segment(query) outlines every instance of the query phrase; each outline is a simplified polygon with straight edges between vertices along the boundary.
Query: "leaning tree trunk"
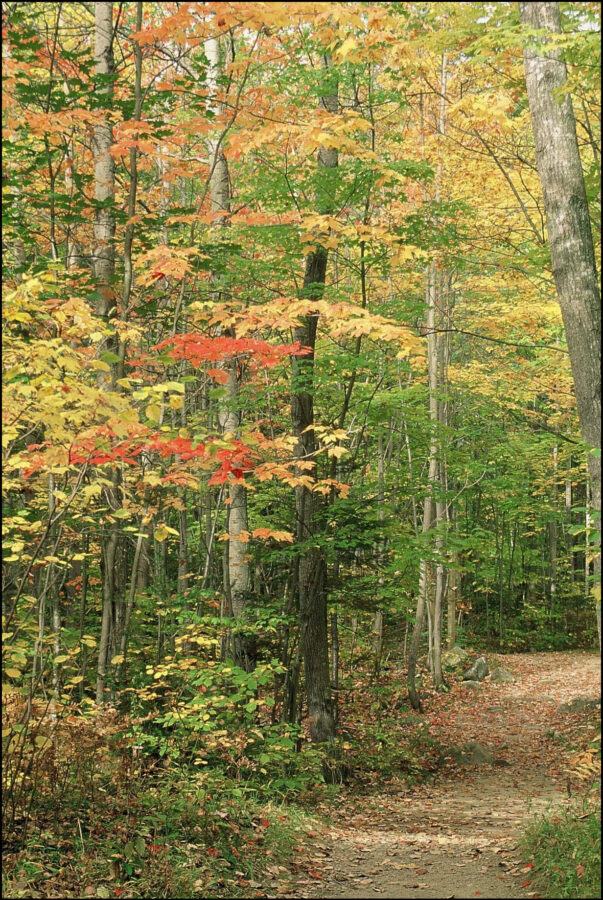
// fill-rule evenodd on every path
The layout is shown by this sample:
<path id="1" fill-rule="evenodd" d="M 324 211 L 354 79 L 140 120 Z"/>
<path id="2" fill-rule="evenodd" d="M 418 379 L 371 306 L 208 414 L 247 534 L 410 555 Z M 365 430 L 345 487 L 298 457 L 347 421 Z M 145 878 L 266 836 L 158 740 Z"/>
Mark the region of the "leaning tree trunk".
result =
<path id="1" fill-rule="evenodd" d="M 571 97 L 566 87 L 567 71 L 560 50 L 553 46 L 544 51 L 530 48 L 529 43 L 524 50 L 526 82 L 534 135 L 537 166 L 542 187 L 553 272 L 568 345 L 582 436 L 589 447 L 598 452 L 591 452 L 588 459 L 593 509 L 599 518 L 601 509 L 601 467 L 600 458 L 601 436 L 601 321 L 600 298 L 588 205 L 576 133 L 576 126 Z M 519 2 L 520 16 L 522 24 L 553 34 L 561 33 L 559 4 L 555 2 Z M 596 611 L 600 644 L 600 593 Z M 595 562 L 595 574 L 600 577 L 600 551 Z"/>
<path id="2" fill-rule="evenodd" d="M 306 693 L 312 740 L 316 742 L 331 741 L 335 735 L 335 725 L 332 707 L 329 672 L 326 588 L 326 563 L 323 552 L 313 539 L 316 531 L 315 512 L 316 494 L 304 484 L 295 488 L 296 510 L 296 539 L 300 551 L 297 563 L 297 585 L 301 626 L 300 637 L 303 647 Z M 292 401 L 291 408 L 293 432 L 297 438 L 295 457 L 300 464 L 296 472 L 300 476 L 308 473 L 305 464 L 314 461 L 317 446 L 314 431 L 314 358 L 317 324 L 317 315 L 309 314 L 295 330 L 295 338 L 306 350 L 305 355 L 294 355 L 292 361 Z M 318 153 L 319 182 L 318 186 L 317 211 L 322 214 L 331 213 L 334 205 L 335 183 L 338 156 L 337 149 L 321 147 Z M 325 283 L 328 252 L 326 248 L 319 246 L 307 255 L 302 293 L 305 298 L 318 300 L 322 297 Z M 338 95 L 336 86 L 322 97 L 321 106 L 331 114 L 338 111 Z M 330 58 L 325 55 L 323 62 L 325 69 L 330 69 Z"/>

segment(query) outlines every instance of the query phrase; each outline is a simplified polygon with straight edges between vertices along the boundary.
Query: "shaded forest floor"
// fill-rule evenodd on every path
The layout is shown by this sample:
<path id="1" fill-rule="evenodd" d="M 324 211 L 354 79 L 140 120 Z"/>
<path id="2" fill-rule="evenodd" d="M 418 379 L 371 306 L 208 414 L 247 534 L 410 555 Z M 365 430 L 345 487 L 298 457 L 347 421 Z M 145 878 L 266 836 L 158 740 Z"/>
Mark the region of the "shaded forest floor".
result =
<path id="1" fill-rule="evenodd" d="M 316 810 L 329 824 L 320 836 L 313 837 L 294 873 L 265 890 L 264 896 L 351 898 L 382 896 L 386 898 L 537 897 L 530 866 L 521 857 L 518 840 L 529 820 L 539 813 L 567 806 L 570 794 L 580 797 L 586 786 L 573 771 L 572 759 L 594 734 L 598 714 L 562 714 L 557 706 L 579 695 L 600 696 L 600 657 L 580 652 L 488 656 L 489 666 L 502 665 L 514 672 L 515 684 L 484 683 L 481 691 L 470 691 L 452 677 L 450 694 L 427 693 L 424 703 L 429 730 L 444 750 L 442 764 L 432 780 L 410 788 L 397 778 L 377 779 L 359 796 L 355 784 Z M 494 763 L 464 766 L 446 757 L 446 750 L 475 741 L 491 753 Z M 401 713 L 402 720 L 407 716 L 414 728 L 418 717 Z"/>

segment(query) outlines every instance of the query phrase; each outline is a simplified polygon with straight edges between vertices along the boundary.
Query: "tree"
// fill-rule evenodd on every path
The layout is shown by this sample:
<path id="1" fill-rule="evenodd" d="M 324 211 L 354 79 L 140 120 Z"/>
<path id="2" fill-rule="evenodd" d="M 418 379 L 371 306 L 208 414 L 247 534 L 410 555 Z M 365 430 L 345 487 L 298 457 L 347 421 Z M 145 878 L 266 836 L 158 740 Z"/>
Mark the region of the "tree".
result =
<path id="1" fill-rule="evenodd" d="M 301 627 L 300 638 L 303 650 L 306 692 L 312 737 L 315 742 L 331 741 L 336 733 L 331 701 L 328 648 L 326 589 L 326 565 L 322 548 L 316 540 L 316 496 L 311 487 L 303 483 L 295 487 L 296 533 L 300 551 L 297 560 L 297 587 Z M 314 361 L 318 315 L 311 312 L 295 330 L 295 339 L 301 344 L 302 353 L 293 356 L 291 413 L 293 432 L 297 439 L 295 455 L 300 476 L 315 462 L 316 445 L 314 412 Z M 317 207 L 319 213 L 326 214 L 332 211 L 334 204 L 334 175 L 338 162 L 338 152 L 335 146 L 325 146 L 318 151 L 319 173 Z M 325 287 L 328 251 L 324 246 L 318 246 L 306 255 L 302 297 L 320 301 Z M 325 54 L 323 58 L 326 85 L 320 105 L 327 113 L 337 114 L 338 102 L 336 75 L 332 72 L 330 58 Z"/>
<path id="2" fill-rule="evenodd" d="M 600 297 L 588 204 L 576 132 L 576 125 L 571 96 L 567 88 L 567 68 L 558 47 L 535 48 L 531 36 L 524 50 L 524 63 L 538 170 L 542 185 L 552 266 L 569 349 L 582 437 L 590 449 L 589 460 L 593 510 L 601 518 L 601 320 Z M 519 2 L 522 24 L 545 33 L 539 39 L 545 40 L 562 32 L 558 2 Z M 601 645 L 600 593 L 597 605 L 597 626 Z M 595 569 L 600 577 L 600 554 Z"/>
<path id="3" fill-rule="evenodd" d="M 250 580 L 248 542 L 243 536 L 248 533 L 247 492 L 242 476 L 231 481 L 228 488 L 227 530 L 230 537 L 225 546 L 227 582 L 225 586 L 229 602 L 231 615 L 236 619 L 241 617 L 249 598 Z M 219 138 L 212 136 L 208 141 L 209 163 L 209 176 L 212 210 L 221 215 L 216 222 L 217 227 L 223 228 L 227 226 L 226 216 L 230 209 L 230 178 L 227 160 Z M 234 356 L 224 363 L 225 379 L 224 383 L 225 397 L 219 412 L 220 425 L 225 435 L 236 438 L 240 435 L 239 384 L 241 367 Z M 218 116 L 221 111 L 217 98 L 223 68 L 220 42 L 217 37 L 211 37 L 205 43 L 205 53 L 208 60 L 207 83 L 210 91 L 212 111 Z M 236 636 L 234 640 L 235 660 L 247 667 L 253 666 L 254 656 L 251 644 Z M 224 300 L 218 289 L 214 294 L 216 300 Z M 236 337 L 232 328 L 226 332 L 231 337 Z"/>
<path id="4" fill-rule="evenodd" d="M 109 117 L 113 96 L 114 58 L 113 53 L 113 2 L 100 2 L 95 5 L 95 71 L 97 79 L 96 89 L 103 100 L 104 118 L 95 126 L 93 147 L 94 151 L 95 208 L 93 273 L 97 282 L 97 290 L 99 295 L 98 314 L 107 320 L 116 315 L 116 296 L 114 288 L 115 268 L 115 250 L 114 246 L 115 224 L 114 212 L 115 172 L 114 161 L 110 151 L 113 141 L 113 135 Z M 100 704 L 104 700 L 105 676 L 112 632 L 119 533 L 116 527 L 112 527 L 103 542 L 102 589 L 102 620 L 97 665 L 96 701 Z M 115 510 L 119 505 L 118 491 L 119 471 L 116 467 L 112 472 L 111 483 L 105 490 L 109 511 Z"/>

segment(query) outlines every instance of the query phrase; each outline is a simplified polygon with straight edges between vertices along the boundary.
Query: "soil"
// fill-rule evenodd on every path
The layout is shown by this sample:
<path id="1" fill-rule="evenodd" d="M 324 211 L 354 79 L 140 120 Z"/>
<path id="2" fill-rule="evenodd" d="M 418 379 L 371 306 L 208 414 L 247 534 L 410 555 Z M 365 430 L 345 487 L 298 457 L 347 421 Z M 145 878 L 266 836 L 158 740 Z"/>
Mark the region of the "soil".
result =
<path id="1" fill-rule="evenodd" d="M 569 716 L 558 713 L 558 705 L 580 695 L 600 696 L 600 657 L 580 652 L 488 656 L 490 669 L 499 664 L 512 671 L 517 680 L 511 684 L 482 683 L 482 691 L 469 691 L 453 678 L 450 694 L 428 695 L 424 701 L 426 719 L 433 721 L 429 731 L 448 749 L 474 740 L 491 753 L 494 763 L 464 767 L 447 758 L 431 783 L 413 787 L 377 785 L 369 796 L 357 796 L 351 787 L 327 807 L 319 810 L 329 823 L 326 833 L 309 848 L 311 859 L 299 864 L 297 877 L 265 896 L 324 898 L 533 898 L 539 896 L 532 883 L 531 866 L 521 859 L 518 840 L 533 815 L 567 805 L 568 794 L 582 789 L 568 780 L 568 767 L 579 731 L 590 727 L 584 714 Z"/>

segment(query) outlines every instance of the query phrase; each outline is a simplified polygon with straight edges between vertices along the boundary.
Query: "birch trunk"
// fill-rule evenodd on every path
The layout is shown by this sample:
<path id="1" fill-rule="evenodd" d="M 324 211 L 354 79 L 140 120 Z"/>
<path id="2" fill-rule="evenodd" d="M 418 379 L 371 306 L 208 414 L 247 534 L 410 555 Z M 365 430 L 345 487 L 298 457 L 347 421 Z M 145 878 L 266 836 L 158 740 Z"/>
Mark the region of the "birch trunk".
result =
<path id="1" fill-rule="evenodd" d="M 97 310 L 98 314 L 106 319 L 115 314 L 115 302 L 114 279 L 115 261 L 113 241 L 115 230 L 113 202 L 115 181 L 113 159 L 109 151 L 113 141 L 112 130 L 108 115 L 113 99 L 113 85 L 111 79 L 114 70 L 113 47 L 113 2 L 100 2 L 95 4 L 95 71 L 97 79 L 96 93 L 103 97 L 107 117 L 95 125 L 93 142 L 95 177 L 95 197 L 97 204 L 95 212 L 93 270 L 100 299 Z M 102 615 L 97 666 L 96 701 L 99 705 L 104 699 L 106 670 L 110 644 L 115 596 L 115 567 L 118 538 L 117 531 L 113 530 L 105 540 L 102 550 Z M 117 497 L 119 478 L 117 470 L 113 470 L 111 486 L 105 492 L 109 511 L 119 506 Z"/>
<path id="2" fill-rule="evenodd" d="M 248 543 L 235 537 L 248 530 L 247 495 L 245 485 L 238 480 L 228 483 L 228 531 L 232 538 L 225 543 L 226 571 L 225 585 L 231 614 L 234 619 L 241 617 L 249 597 L 250 585 L 250 572 L 248 558 Z M 216 227 L 227 228 L 226 215 L 230 209 L 230 184 L 228 163 L 217 139 L 212 137 L 208 142 L 212 211 L 217 212 L 223 211 L 225 215 L 216 220 Z M 226 394 L 218 413 L 219 424 L 224 435 L 233 438 L 240 434 L 239 392 L 240 386 L 237 363 L 234 359 L 222 365 L 228 377 L 224 385 Z M 217 115 L 223 110 L 217 99 L 219 80 L 222 70 L 221 50 L 218 38 L 210 38 L 205 43 L 205 54 L 208 60 L 207 83 L 212 111 Z M 254 664 L 252 643 L 236 639 L 234 643 L 236 662 L 249 668 Z"/>

